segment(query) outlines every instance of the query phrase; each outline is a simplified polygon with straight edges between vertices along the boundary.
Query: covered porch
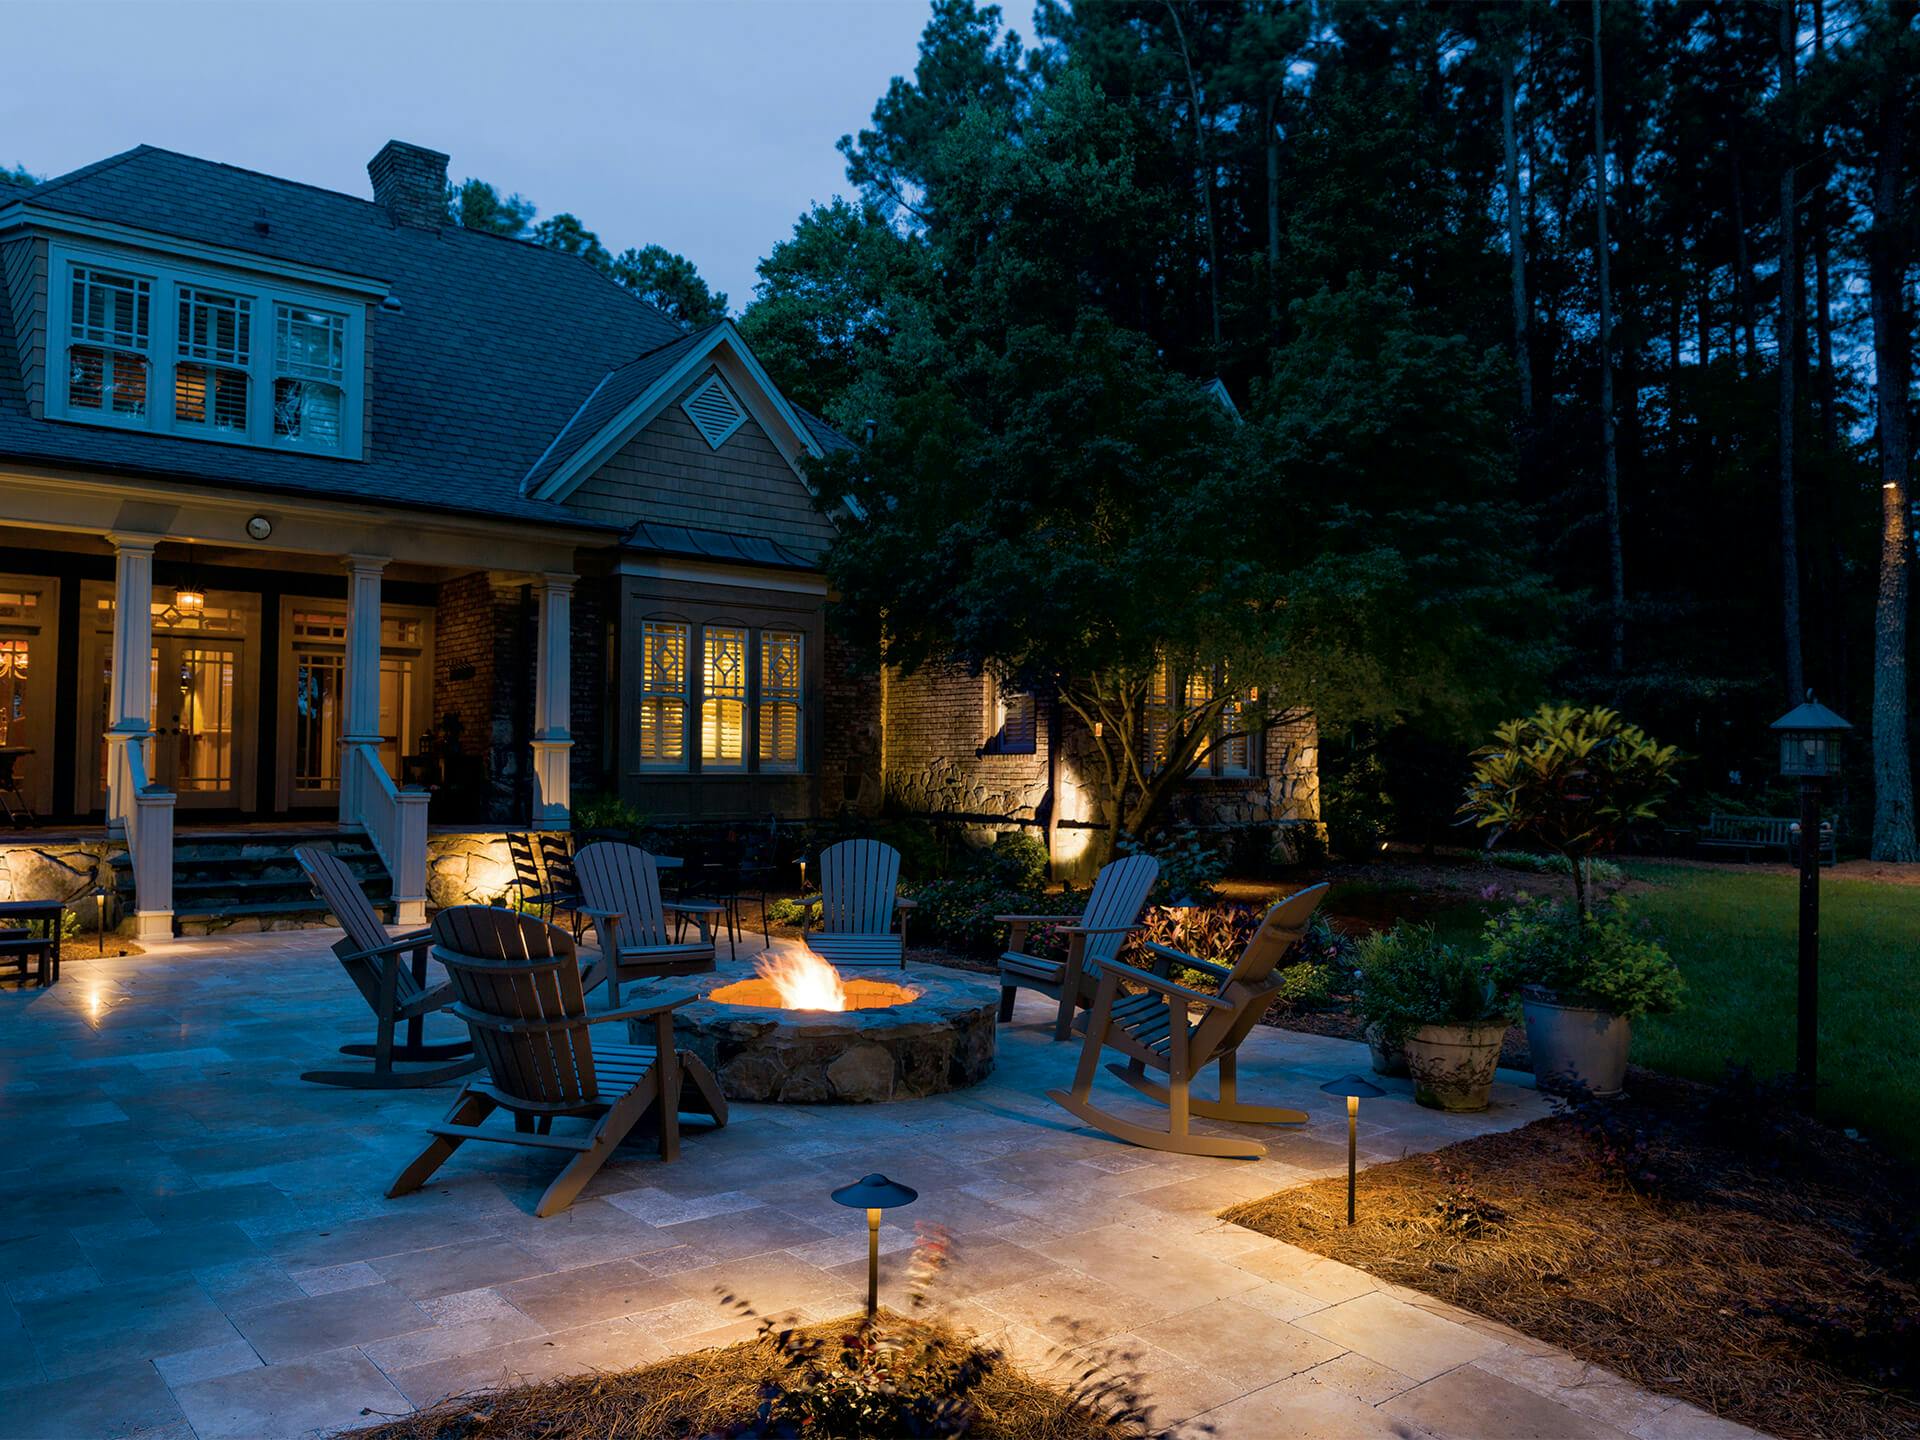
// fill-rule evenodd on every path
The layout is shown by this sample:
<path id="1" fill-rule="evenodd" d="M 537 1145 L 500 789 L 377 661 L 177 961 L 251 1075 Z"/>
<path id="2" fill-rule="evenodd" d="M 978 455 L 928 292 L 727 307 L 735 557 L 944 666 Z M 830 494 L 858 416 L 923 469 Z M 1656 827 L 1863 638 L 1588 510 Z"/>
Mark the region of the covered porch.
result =
<path id="1" fill-rule="evenodd" d="M 97 485 L 10 489 L 0 530 L 0 750 L 10 767 L 16 816 L 11 842 L 48 843 L 75 833 L 124 848 L 132 879 L 132 931 L 143 942 L 174 934 L 176 850 L 190 838 L 249 826 L 292 843 L 306 829 L 363 836 L 391 881 L 391 898 L 402 923 L 425 918 L 429 818 L 564 827 L 571 803 L 574 536 L 492 535 L 493 525 L 460 517 L 401 523 L 368 507 L 248 502 L 230 495 L 168 505 L 114 501 Z M 505 597 L 524 614 L 525 650 L 503 661 L 493 619 Z M 512 747 L 515 788 L 496 796 L 491 748 Z M 505 726 L 495 692 L 511 689 Z"/>

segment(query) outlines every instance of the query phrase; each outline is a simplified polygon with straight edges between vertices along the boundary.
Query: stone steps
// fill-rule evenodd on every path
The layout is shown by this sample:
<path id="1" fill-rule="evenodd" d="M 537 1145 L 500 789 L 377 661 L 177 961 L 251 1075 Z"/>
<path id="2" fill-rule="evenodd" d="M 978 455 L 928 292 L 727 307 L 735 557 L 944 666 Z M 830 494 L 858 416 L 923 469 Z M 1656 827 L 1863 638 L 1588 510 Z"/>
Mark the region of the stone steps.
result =
<path id="1" fill-rule="evenodd" d="M 176 837 L 174 885 L 175 931 L 182 936 L 259 932 L 331 925 L 335 923 L 324 903 L 315 898 L 292 851 L 299 846 L 311 846 L 335 854 L 355 876 L 377 908 L 390 905 L 391 881 L 378 855 L 364 834 L 333 830 L 293 829 L 278 831 L 248 829 L 229 832 L 196 831 Z M 134 902 L 131 862 L 124 850 L 110 858 L 123 908 L 130 910 Z"/>

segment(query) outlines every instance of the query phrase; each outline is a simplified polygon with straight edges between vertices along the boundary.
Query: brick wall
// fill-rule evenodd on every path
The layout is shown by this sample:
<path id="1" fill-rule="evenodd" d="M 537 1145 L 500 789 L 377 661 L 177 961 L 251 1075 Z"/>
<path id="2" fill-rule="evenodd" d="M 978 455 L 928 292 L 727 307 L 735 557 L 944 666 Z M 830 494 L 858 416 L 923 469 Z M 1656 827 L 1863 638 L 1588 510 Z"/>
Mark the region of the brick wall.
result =
<path id="1" fill-rule="evenodd" d="M 433 709 L 436 732 L 449 714 L 458 717 L 461 742 L 469 753 L 488 743 L 494 670 L 492 588 L 485 572 L 471 573 L 439 585 L 436 599 Z"/>
<path id="2" fill-rule="evenodd" d="M 846 809 L 866 814 L 876 813 L 882 802 L 882 679 L 875 673 L 855 669 L 851 649 L 829 628 L 823 646 L 822 732 L 818 746 L 821 812 L 831 814 Z"/>

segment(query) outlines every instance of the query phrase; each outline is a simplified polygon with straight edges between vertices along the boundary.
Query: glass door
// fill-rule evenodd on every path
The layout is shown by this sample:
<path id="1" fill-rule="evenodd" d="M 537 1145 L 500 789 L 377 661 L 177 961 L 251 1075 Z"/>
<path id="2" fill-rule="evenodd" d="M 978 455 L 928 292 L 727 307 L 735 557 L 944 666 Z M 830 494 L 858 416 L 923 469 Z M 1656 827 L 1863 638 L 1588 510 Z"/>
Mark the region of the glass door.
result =
<path id="1" fill-rule="evenodd" d="M 237 683 L 240 666 L 240 647 L 209 640 L 168 637 L 157 645 L 155 709 L 157 782 L 178 794 L 180 804 L 232 809 L 237 802 L 235 757 Z"/>

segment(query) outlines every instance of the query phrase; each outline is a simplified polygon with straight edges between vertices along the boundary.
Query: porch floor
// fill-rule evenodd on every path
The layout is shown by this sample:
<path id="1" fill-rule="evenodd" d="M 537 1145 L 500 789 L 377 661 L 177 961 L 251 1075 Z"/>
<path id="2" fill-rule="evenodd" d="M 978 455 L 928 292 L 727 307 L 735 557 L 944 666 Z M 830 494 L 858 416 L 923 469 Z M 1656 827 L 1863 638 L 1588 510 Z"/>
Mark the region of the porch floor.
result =
<path id="1" fill-rule="evenodd" d="M 896 1299 L 914 1222 L 942 1225 L 954 1236 L 952 1268 L 934 1292 L 942 1308 L 1036 1369 L 1123 1354 L 1166 1425 L 1200 1416 L 1216 1436 L 1527 1435 L 1652 1440 L 1749 1434 L 1489 1323 L 1215 1218 L 1221 1208 L 1343 1167 L 1345 1109 L 1318 1084 L 1366 1065 L 1363 1046 L 1262 1028 L 1243 1051 L 1243 1083 L 1314 1115 L 1303 1132 L 1264 1132 L 1273 1156 L 1256 1164 L 1135 1150 L 1084 1129 L 1042 1097 L 1069 1079 L 1079 1047 L 1051 1044 L 1041 1006 L 1024 996 L 990 1080 L 967 1092 L 871 1107 L 739 1106 L 725 1131 L 690 1131 L 674 1166 L 636 1152 L 608 1164 L 570 1211 L 543 1222 L 528 1212 L 554 1171 L 548 1158 L 504 1146 L 466 1146 L 422 1192 L 389 1202 L 381 1192 L 448 1103 L 449 1091 L 362 1093 L 303 1084 L 297 1075 L 369 1028 L 364 1007 L 327 952 L 331 931 L 189 940 L 129 959 L 69 963 L 53 989 L 0 990 L 0 1210 L 10 1221 L 0 1245 L 0 1433 L 31 1436 L 264 1437 L 323 1433 L 491 1384 L 644 1363 L 747 1333 L 718 1297 L 732 1290 L 764 1308 L 823 1319 L 858 1309 L 864 1277 L 864 1226 L 827 1198 L 831 1188 L 876 1169 L 919 1189 L 921 1200 L 882 1231 L 884 1294 Z M 1528 1122 L 1547 1107 L 1505 1071 L 1488 1113 L 1454 1117 L 1416 1108 L 1397 1082 L 1362 1115 L 1363 1160 L 1373 1162 Z"/>

